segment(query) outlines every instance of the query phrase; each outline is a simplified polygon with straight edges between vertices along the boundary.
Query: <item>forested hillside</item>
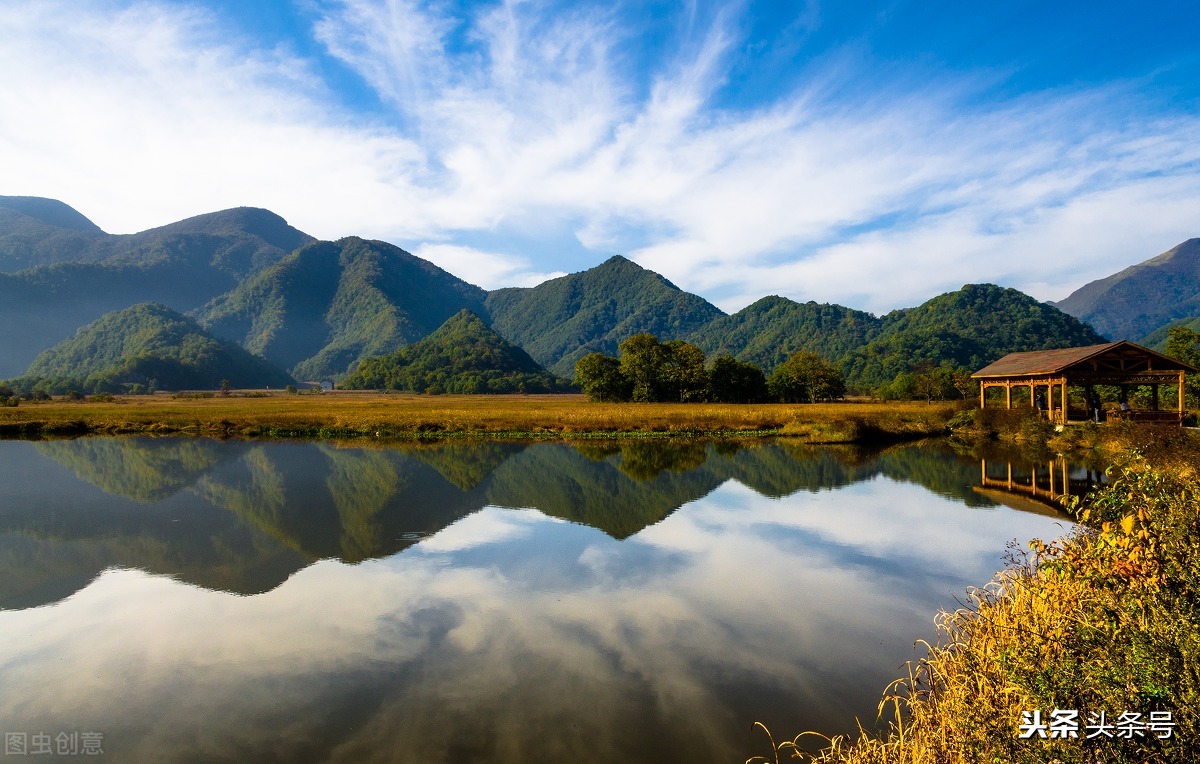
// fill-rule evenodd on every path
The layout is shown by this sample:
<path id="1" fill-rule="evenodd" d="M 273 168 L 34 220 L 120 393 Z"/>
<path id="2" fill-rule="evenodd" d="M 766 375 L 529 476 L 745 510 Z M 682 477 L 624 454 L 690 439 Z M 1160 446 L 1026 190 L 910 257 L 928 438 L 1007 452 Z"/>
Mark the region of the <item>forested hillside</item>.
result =
<path id="1" fill-rule="evenodd" d="M 755 364 L 768 374 L 794 354 L 802 351 L 815 352 L 831 360 L 837 360 L 868 342 L 882 331 L 883 322 L 871 314 L 832 304 L 798 303 L 783 297 L 768 296 L 732 315 L 718 317 L 685 338 L 713 357 L 728 354 L 741 361 Z"/>
<path id="2" fill-rule="evenodd" d="M 104 316 L 80 330 L 78 334 L 41 353 L 27 371 L 19 387 L 59 393 L 72 389 L 89 392 L 122 392 L 135 384 L 141 389 L 157 388 L 161 389 L 218 388 L 226 381 L 233 387 L 283 387 L 294 381 L 287 374 L 237 345 L 213 338 L 194 321 L 163 305 L 149 303 L 137 305 Z"/>
<path id="3" fill-rule="evenodd" d="M 928 365 L 948 364 L 974 371 L 1010 352 L 1081 346 L 1104 342 L 1103 338 L 1087 325 L 1055 308 L 1017 290 L 988 284 L 974 284 L 936 297 L 915 308 L 895 311 L 883 317 L 881 331 L 871 342 L 846 354 L 840 361 L 849 385 L 860 388 L 874 387 L 894 380 L 897 375 Z"/>
<path id="4" fill-rule="evenodd" d="M 87 231 L 71 209 L 48 200 L 33 200 L 32 208 L 43 213 L 39 219 L 17 211 L 22 224 L 10 227 L 0 208 L 0 239 L 8 248 L 9 259 L 52 263 L 0 276 L 0 324 L 7 328 L 0 336 L 0 377 L 18 375 L 41 351 L 74 334 L 77 329 L 104 314 L 144 302 L 158 302 L 185 313 L 230 290 L 311 238 L 268 210 L 241 208 L 199 216 L 138 234 L 119 236 Z M 24 238 L 34 224 L 52 227 L 31 238 Z M 54 227 L 49 221 L 63 222 L 73 227 Z"/>
<path id="5" fill-rule="evenodd" d="M 575 363 L 590 352 L 614 354 L 620 342 L 635 334 L 648 332 L 665 339 L 682 338 L 723 314 L 720 310 L 699 296 L 685 292 L 663 277 L 619 256 L 614 256 L 595 268 L 548 281 L 536 287 L 500 289 L 487 294 L 486 308 L 498 333 L 526 350 L 535 360 L 559 376 L 572 377 Z"/>
<path id="6" fill-rule="evenodd" d="M 461 309 L 483 312 L 484 291 L 391 244 L 351 237 L 335 242 L 317 242 L 304 247 L 196 312 L 199 322 L 219 336 L 235 340 L 304 380 L 341 378 L 364 357 L 386 354 L 428 335 Z"/>
<path id="7" fill-rule="evenodd" d="M 60 201 L 38 197 L 0 196 L 0 273 L 13 272 L 36 266 L 71 260 L 79 260 L 106 236 L 102 230 L 82 214 Z"/>
<path id="8" fill-rule="evenodd" d="M 464 310 L 451 318 L 428 337 L 388 355 L 366 359 L 343 383 L 348 389 L 379 389 L 423 393 L 477 393 L 550 392 L 565 389 L 566 385 L 542 368 L 522 349 L 504 340 L 472 312 Z"/>

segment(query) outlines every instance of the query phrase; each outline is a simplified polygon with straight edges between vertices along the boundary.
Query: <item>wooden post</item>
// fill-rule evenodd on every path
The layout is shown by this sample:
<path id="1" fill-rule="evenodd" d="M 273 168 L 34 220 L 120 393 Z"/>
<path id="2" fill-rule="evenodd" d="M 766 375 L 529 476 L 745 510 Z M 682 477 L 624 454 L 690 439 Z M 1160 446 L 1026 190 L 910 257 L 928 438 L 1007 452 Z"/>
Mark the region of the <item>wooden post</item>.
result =
<path id="1" fill-rule="evenodd" d="M 1006 409 L 1011 410 L 1012 406 L 1012 386 L 1010 382 L 1006 382 Z"/>
<path id="2" fill-rule="evenodd" d="M 1007 471 L 1007 488 L 1011 491 L 1013 487 L 1012 465 L 1009 461 Z"/>
<path id="3" fill-rule="evenodd" d="M 1178 403 L 1177 408 L 1178 412 L 1181 416 L 1181 423 L 1182 421 L 1182 416 L 1185 411 L 1185 372 L 1181 370 L 1178 373 Z"/>
<path id="4" fill-rule="evenodd" d="M 1061 384 L 1062 424 L 1065 426 L 1068 422 L 1069 417 L 1068 412 L 1068 387 L 1066 377 L 1063 376 Z"/>
<path id="5" fill-rule="evenodd" d="M 1056 498 L 1055 487 L 1055 479 L 1054 460 L 1052 459 L 1048 461 L 1049 484 L 1049 494 L 1051 499 Z"/>
<path id="6" fill-rule="evenodd" d="M 986 393 L 987 385 L 981 381 L 980 386 L 980 408 L 981 410 L 986 408 Z"/>

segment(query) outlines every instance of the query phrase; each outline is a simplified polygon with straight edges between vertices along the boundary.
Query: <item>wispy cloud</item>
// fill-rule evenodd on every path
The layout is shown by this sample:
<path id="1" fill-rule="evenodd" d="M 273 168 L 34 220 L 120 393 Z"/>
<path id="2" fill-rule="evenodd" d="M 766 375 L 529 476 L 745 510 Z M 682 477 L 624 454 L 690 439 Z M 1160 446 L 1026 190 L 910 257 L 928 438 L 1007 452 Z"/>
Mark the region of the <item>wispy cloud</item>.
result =
<path id="1" fill-rule="evenodd" d="M 915 84 L 908 74 L 862 76 L 866 65 L 853 47 L 800 64 L 775 92 L 748 108 L 734 108 L 737 72 L 755 64 L 738 5 L 681 16 L 666 33 L 649 27 L 620 6 L 505 2 L 466 7 L 415 0 L 342 0 L 322 7 L 311 32 L 331 58 L 352 69 L 378 94 L 385 111 L 345 113 L 314 61 L 287 49 L 265 48 L 198 9 L 156 3 L 26 4 L 0 9 L 0 70 L 17 73 L 0 93 L 0 174 L 5 192 L 59 196 L 114 230 L 128 230 L 234 204 L 266 205 L 319 237 L 359 234 L 392 240 L 469 279 L 523 284 L 621 252 L 732 311 L 769 292 L 881 311 L 911 304 L 969 281 L 998 281 L 1049 299 L 1197 234 L 1195 211 L 1200 203 L 1200 118 L 1143 111 L 1137 83 L 987 99 L 995 75 L 967 72 Z M 820 12 L 807 7 L 792 25 L 801 40 L 820 24 Z"/>

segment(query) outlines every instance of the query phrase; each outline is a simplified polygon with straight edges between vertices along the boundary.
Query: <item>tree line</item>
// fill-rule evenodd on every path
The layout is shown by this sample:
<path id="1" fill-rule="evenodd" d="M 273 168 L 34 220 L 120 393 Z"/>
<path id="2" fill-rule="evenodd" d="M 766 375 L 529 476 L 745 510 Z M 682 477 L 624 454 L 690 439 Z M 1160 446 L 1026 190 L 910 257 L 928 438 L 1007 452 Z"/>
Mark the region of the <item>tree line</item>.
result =
<path id="1" fill-rule="evenodd" d="M 768 377 L 754 364 L 739 361 L 730 355 L 719 356 L 708 366 L 704 351 L 683 340 L 660 341 L 654 334 L 639 333 L 619 344 L 619 358 L 593 351 L 575 364 L 575 382 L 591 400 L 609 402 L 700 402 L 747 403 L 774 401 L 803 403 L 840 398 L 846 393 L 845 381 L 839 369 L 816 353 L 800 352 L 793 354 Z"/>

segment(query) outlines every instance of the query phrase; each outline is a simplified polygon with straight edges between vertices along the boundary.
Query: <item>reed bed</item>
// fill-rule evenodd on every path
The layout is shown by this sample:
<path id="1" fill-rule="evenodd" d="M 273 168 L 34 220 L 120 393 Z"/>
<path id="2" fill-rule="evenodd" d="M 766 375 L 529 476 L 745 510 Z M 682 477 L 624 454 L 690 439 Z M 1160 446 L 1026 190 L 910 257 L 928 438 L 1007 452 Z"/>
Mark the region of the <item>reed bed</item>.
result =
<path id="1" fill-rule="evenodd" d="M 128 396 L 101 401 L 23 403 L 17 408 L 0 408 L 0 433 L 12 435 L 172 433 L 256 437 L 358 437 L 391 438 L 466 436 L 561 437 L 629 435 L 656 436 L 705 434 L 788 435 L 816 442 L 843 442 L 875 438 L 902 438 L 942 434 L 955 408 L 949 404 L 846 402 L 809 404 L 623 404 L 590 402 L 580 395 L 502 396 L 430 396 L 337 392 L 321 394 L 211 397 Z"/>

